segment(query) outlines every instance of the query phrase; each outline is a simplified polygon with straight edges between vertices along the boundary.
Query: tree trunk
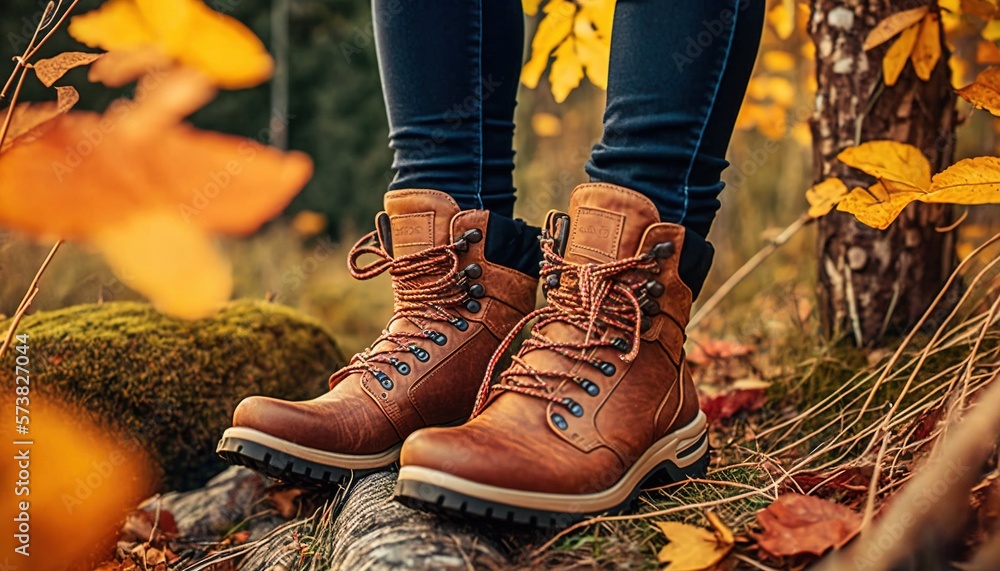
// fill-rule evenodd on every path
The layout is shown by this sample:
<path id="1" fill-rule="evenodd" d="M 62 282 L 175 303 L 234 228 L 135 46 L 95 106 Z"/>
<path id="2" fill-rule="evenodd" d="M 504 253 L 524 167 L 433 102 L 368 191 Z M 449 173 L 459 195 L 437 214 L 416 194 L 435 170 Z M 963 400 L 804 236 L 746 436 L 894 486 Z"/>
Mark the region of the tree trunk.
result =
<path id="1" fill-rule="evenodd" d="M 835 175 L 850 187 L 871 185 L 873 179 L 838 162 L 836 157 L 844 148 L 873 140 L 890 139 L 911 144 L 924 151 L 936 173 L 952 163 L 956 121 L 955 95 L 950 86 L 947 47 L 942 45 L 942 57 L 928 82 L 918 79 L 910 62 L 895 86 L 886 87 L 882 78 L 882 60 L 892 41 L 865 53 L 862 46 L 870 30 L 893 12 L 929 4 L 929 0 L 894 3 L 887 0 L 813 0 L 810 33 L 816 45 L 818 91 L 812 127 L 814 142 L 814 179 L 818 182 Z M 910 328 L 929 306 L 953 268 L 953 234 L 936 230 L 950 225 L 951 213 L 949 206 L 917 203 L 909 206 L 885 232 L 860 224 L 851 215 L 835 211 L 819 220 L 819 296 L 824 327 L 832 337 L 849 331 L 858 345 L 873 345 L 885 334 Z"/>

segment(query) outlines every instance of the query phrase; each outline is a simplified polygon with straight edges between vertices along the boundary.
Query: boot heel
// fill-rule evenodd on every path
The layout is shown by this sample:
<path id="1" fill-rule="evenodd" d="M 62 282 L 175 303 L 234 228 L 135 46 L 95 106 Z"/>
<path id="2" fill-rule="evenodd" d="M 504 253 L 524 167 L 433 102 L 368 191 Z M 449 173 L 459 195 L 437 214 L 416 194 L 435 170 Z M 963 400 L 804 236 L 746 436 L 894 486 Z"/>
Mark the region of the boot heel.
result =
<path id="1" fill-rule="evenodd" d="M 711 447 L 706 447 L 698 458 L 692 461 L 690 457 L 679 459 L 684 463 L 683 467 L 673 460 L 664 461 L 656 467 L 640 485 L 640 489 L 645 490 L 664 486 L 692 478 L 701 478 L 706 475 L 711 459 Z M 703 440 L 699 440 L 692 448 L 696 449 L 701 447 Z"/>

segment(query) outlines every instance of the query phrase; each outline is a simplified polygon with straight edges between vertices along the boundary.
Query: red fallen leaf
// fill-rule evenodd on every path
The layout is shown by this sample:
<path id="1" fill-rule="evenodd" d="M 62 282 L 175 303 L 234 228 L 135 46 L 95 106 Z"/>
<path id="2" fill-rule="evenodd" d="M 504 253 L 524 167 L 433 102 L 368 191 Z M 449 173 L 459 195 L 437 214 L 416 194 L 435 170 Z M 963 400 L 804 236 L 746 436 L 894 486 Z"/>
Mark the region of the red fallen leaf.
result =
<path id="1" fill-rule="evenodd" d="M 816 487 L 820 485 L 834 489 L 843 489 L 867 491 L 874 467 L 869 466 L 847 468 L 825 473 L 803 472 L 795 474 L 792 478 L 800 488 L 808 493 L 814 491 Z"/>
<path id="2" fill-rule="evenodd" d="M 727 419 L 741 412 L 760 410 L 767 402 L 766 392 L 770 384 L 764 381 L 753 379 L 745 379 L 735 382 L 725 390 L 718 391 L 709 385 L 699 385 L 699 399 L 701 407 L 710 422 Z"/>
<path id="3" fill-rule="evenodd" d="M 862 519 L 861 515 L 840 505 L 818 497 L 795 494 L 786 494 L 781 496 L 767 508 L 757 514 L 758 521 L 764 530 L 761 534 L 753 534 L 760 547 L 769 554 L 780 557 L 808 553 L 819 556 L 832 547 L 839 548 L 848 542 L 859 530 Z"/>
<path id="4" fill-rule="evenodd" d="M 687 353 L 686 360 L 693 365 L 704 366 L 714 361 L 748 356 L 756 350 L 756 347 L 732 341 L 710 339 L 707 341 L 699 343 L 695 343 L 691 351 Z"/>

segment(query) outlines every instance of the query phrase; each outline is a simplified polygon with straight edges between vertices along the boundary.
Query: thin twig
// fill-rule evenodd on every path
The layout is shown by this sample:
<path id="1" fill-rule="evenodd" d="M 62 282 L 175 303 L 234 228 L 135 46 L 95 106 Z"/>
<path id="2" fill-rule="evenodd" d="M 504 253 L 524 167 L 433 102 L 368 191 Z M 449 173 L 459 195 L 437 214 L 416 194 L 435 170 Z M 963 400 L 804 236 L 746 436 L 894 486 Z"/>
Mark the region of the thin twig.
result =
<path id="1" fill-rule="evenodd" d="M 5 355 L 15 335 L 18 324 L 30 306 L 35 296 L 39 292 L 38 284 L 42 275 L 50 263 L 63 241 L 59 239 L 53 246 L 45 259 L 36 273 L 30 285 L 16 312 L 0 348 L 0 360 Z"/>

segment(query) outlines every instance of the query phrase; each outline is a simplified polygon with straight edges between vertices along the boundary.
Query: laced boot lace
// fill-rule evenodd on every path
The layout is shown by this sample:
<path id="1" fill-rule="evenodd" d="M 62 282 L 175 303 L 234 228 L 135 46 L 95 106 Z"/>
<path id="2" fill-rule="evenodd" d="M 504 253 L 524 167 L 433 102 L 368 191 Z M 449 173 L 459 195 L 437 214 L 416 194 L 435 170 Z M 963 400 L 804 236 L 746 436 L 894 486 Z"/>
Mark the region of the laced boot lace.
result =
<path id="1" fill-rule="evenodd" d="M 478 416 L 484 409 L 491 391 L 511 391 L 551 401 L 563 406 L 574 416 L 582 416 L 583 408 L 571 399 L 558 397 L 554 393 L 561 380 L 572 380 L 594 397 L 600 390 L 591 380 L 565 370 L 538 369 L 525 361 L 524 356 L 531 351 L 549 351 L 586 364 L 609 378 L 617 372 L 614 364 L 594 357 L 595 350 L 604 347 L 612 347 L 619 351 L 621 362 L 630 363 L 637 357 L 644 324 L 644 313 L 655 313 L 659 306 L 647 297 L 645 290 L 657 282 L 648 279 L 659 271 L 657 260 L 673 254 L 673 243 L 657 244 L 652 252 L 603 264 L 568 264 L 557 250 L 555 239 L 546 234 L 541 240 L 543 254 L 542 275 L 547 275 L 546 284 L 547 306 L 525 316 L 503 341 L 491 360 L 472 417 Z M 495 366 L 526 324 L 537 317 L 537 321 L 508 368 L 500 374 L 496 383 L 491 384 Z M 585 333 L 582 341 L 551 339 L 541 332 L 546 326 L 555 323 L 567 324 Z M 609 329 L 624 331 L 628 337 L 603 338 Z"/>
<path id="2" fill-rule="evenodd" d="M 386 390 L 393 388 L 392 380 L 375 366 L 380 364 L 393 367 L 402 375 L 410 374 L 411 366 L 400 358 L 405 354 L 425 363 L 430 357 L 429 351 L 419 347 L 414 341 L 429 339 L 440 347 L 448 341 L 446 335 L 432 328 L 432 323 L 447 323 L 463 332 L 470 326 L 454 309 L 469 302 L 483 286 L 469 282 L 482 274 L 479 264 L 472 264 L 460 270 L 459 253 L 468 249 L 468 243 L 482 240 L 482 231 L 475 229 L 466 232 L 453 243 L 433 247 L 411 254 L 394 258 L 379 245 L 376 232 L 371 232 L 359 240 L 350 251 L 348 265 L 352 277 L 359 280 L 368 280 L 388 271 L 392 279 L 394 299 L 394 310 L 390 324 L 399 319 L 406 319 L 416 327 L 416 331 L 389 331 L 388 326 L 369 347 L 353 356 L 348 365 L 333 375 L 329 383 L 330 389 L 353 372 L 373 375 Z M 358 267 L 358 259 L 365 255 L 374 255 L 377 260 L 363 267 Z"/>

